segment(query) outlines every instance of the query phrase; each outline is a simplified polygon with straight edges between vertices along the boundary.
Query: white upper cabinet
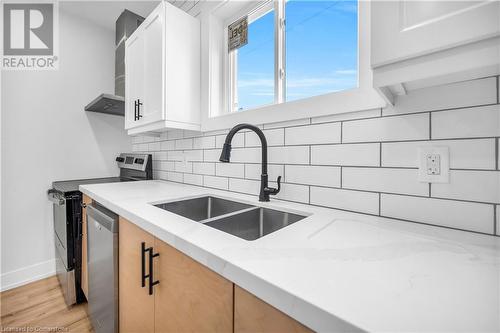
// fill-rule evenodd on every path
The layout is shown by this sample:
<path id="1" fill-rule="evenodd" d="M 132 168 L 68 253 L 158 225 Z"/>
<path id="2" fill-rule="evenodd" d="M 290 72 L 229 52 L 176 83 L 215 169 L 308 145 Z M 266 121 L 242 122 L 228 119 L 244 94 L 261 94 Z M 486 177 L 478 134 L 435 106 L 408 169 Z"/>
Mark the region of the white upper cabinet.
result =
<path id="1" fill-rule="evenodd" d="M 174 128 L 179 129 L 200 130 L 200 28 L 199 21 L 181 10 L 165 2 L 161 2 L 159 6 L 152 12 L 126 42 L 125 49 L 126 93 L 125 127 L 130 135 L 148 132 L 159 132 Z"/>
<path id="2" fill-rule="evenodd" d="M 371 63 L 374 70 L 374 85 L 382 91 L 390 102 L 394 95 L 405 93 L 409 90 L 436 84 L 441 84 L 478 77 L 498 74 L 500 43 L 500 1 L 419 1 L 399 0 L 397 1 L 373 1 L 371 8 Z"/>

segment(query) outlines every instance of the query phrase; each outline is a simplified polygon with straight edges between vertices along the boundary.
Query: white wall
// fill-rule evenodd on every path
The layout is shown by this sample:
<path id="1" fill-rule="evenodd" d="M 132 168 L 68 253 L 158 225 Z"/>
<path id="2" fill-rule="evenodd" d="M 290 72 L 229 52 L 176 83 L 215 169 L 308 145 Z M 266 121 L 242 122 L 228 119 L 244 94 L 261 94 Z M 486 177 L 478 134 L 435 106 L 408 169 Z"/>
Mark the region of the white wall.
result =
<path id="1" fill-rule="evenodd" d="M 130 140 L 124 130 L 124 118 L 114 116 L 84 112 L 84 106 L 102 92 L 112 93 L 114 89 L 114 32 L 97 26 L 76 16 L 60 11 L 60 67 L 58 71 L 3 72 L 1 82 L 2 101 L 1 143 L 2 195 L 1 256 L 2 290 L 36 278 L 52 274 L 54 270 L 52 206 L 47 199 L 46 192 L 54 180 L 111 176 L 117 175 L 118 171 L 114 159 L 117 153 L 131 150 Z"/>

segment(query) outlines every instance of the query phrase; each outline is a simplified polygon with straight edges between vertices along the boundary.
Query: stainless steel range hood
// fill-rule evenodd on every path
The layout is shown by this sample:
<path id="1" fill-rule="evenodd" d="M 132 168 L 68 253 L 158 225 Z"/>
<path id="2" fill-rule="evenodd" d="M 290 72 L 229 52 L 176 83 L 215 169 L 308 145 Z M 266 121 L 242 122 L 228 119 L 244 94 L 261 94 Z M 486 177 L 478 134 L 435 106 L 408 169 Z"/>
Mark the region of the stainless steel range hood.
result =
<path id="1" fill-rule="evenodd" d="M 125 42 L 127 39 L 137 28 L 144 20 L 144 18 L 128 10 L 124 10 L 117 20 L 116 23 L 116 34 L 115 43 L 116 47 L 115 52 L 115 90 L 114 94 L 107 94 L 103 93 L 89 103 L 84 109 L 87 111 L 103 113 L 124 116 L 125 110 L 125 63 Z"/>

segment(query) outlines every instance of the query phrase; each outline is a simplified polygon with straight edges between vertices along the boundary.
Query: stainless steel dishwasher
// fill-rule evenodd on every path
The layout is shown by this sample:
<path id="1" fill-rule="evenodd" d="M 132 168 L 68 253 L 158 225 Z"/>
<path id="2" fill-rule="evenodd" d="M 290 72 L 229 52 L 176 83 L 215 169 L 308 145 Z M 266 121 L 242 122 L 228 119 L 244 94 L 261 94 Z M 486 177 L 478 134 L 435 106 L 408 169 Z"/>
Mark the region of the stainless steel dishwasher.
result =
<path id="1" fill-rule="evenodd" d="M 88 294 L 88 304 L 89 312 L 95 333 L 105 333 L 118 332 L 118 215 L 110 211 L 97 203 L 93 203 L 87 206 L 88 263 L 88 277 L 89 281 Z"/>

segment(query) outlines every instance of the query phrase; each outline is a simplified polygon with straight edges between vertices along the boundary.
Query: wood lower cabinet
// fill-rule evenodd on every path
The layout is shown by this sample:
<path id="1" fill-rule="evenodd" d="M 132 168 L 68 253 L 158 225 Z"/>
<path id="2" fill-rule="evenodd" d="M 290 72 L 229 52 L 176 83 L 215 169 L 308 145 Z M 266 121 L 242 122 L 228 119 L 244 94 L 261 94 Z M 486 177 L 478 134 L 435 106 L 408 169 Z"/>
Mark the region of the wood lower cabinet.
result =
<path id="1" fill-rule="evenodd" d="M 155 287 L 155 332 L 211 332 L 230 333 L 233 329 L 233 284 L 229 281 L 162 241 L 156 239 L 155 249 L 160 255 L 157 262 L 158 267 L 156 277 L 161 283 Z"/>
<path id="2" fill-rule="evenodd" d="M 312 333 L 313 331 L 304 326 L 300 323 L 268 304 L 258 298 L 252 294 L 235 285 L 234 294 L 234 333 L 256 333 L 260 332 L 265 333 L 285 332 L 290 333 Z"/>
<path id="3" fill-rule="evenodd" d="M 204 266 L 124 219 L 120 217 L 119 226 L 119 301 L 120 333 L 139 333 L 202 332 L 233 332 L 233 284 Z M 153 258 L 153 281 L 158 280 L 160 284 L 154 285 L 152 295 L 149 294 L 149 282 L 148 278 L 144 288 L 141 283 L 142 271 L 142 242 L 145 242 L 146 248 L 152 247 L 152 253 L 160 255 Z M 149 274 L 149 251 L 145 256 L 145 273 Z"/>
<path id="4" fill-rule="evenodd" d="M 86 195 L 83 195 L 82 200 L 83 203 L 82 208 L 82 256 L 81 279 L 81 287 L 86 297 L 88 298 L 88 260 L 87 237 L 87 225 L 86 206 L 92 203 L 92 199 Z"/>
<path id="5" fill-rule="evenodd" d="M 124 219 L 120 216 L 119 221 L 119 321 L 120 333 L 149 333 L 154 332 L 154 319 L 155 315 L 154 302 L 154 297 L 149 294 L 146 280 L 146 286 L 142 288 L 142 242 L 144 242 L 146 248 L 154 245 L 154 237 L 150 234 Z M 146 273 L 149 268 L 147 260 L 146 261 Z"/>

